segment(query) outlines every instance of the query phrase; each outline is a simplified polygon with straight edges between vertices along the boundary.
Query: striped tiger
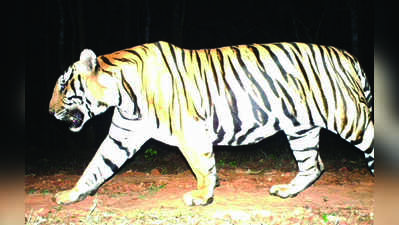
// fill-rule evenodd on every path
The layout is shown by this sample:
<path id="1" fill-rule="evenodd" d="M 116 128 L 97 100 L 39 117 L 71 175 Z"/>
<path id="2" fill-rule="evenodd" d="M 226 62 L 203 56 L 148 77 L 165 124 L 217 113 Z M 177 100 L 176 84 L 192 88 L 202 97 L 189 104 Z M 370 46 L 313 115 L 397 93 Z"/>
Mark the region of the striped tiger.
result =
<path id="1" fill-rule="evenodd" d="M 80 59 L 67 69 L 57 81 L 50 104 L 50 111 L 57 119 L 69 122 L 71 131 L 79 131 L 87 120 L 113 107 L 114 112 L 108 134 L 75 186 L 71 189 L 55 194 L 55 201 L 60 204 L 67 204 L 79 201 L 92 194 L 106 181 L 151 138 L 179 147 L 197 178 L 197 189 L 186 193 L 183 198 L 186 205 L 205 205 L 212 202 L 217 179 L 213 145 L 223 145 L 234 146 L 255 143 L 280 131 L 285 132 L 299 169 L 297 175 L 290 183 L 275 185 L 270 188 L 270 194 L 284 198 L 296 196 L 317 180 L 325 169 L 318 152 L 320 129 L 329 129 L 364 152 L 370 170 L 374 175 L 374 127 L 372 119 L 371 90 L 358 61 L 347 52 L 336 48 L 314 44 L 294 43 L 255 44 L 196 50 L 183 49 L 169 43 L 161 41 L 118 51 L 97 57 L 93 51 L 86 49 L 81 52 Z"/>

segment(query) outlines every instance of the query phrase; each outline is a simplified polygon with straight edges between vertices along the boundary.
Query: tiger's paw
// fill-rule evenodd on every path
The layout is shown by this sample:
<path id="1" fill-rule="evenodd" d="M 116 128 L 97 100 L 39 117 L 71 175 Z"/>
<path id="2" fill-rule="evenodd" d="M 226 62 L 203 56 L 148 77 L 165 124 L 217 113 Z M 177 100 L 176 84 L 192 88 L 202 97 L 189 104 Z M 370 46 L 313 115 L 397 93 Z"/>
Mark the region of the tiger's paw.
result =
<path id="1" fill-rule="evenodd" d="M 277 196 L 281 198 L 295 197 L 299 192 L 299 191 L 294 190 L 294 189 L 293 185 L 289 184 L 282 184 L 278 185 L 275 185 L 270 188 L 269 193 L 272 195 Z"/>
<path id="2" fill-rule="evenodd" d="M 184 195 L 183 199 L 186 205 L 191 206 L 196 206 L 200 205 L 204 206 L 209 204 L 213 202 L 213 197 L 208 197 L 203 194 L 204 192 L 199 190 L 196 190 L 189 192 Z"/>
<path id="3" fill-rule="evenodd" d="M 54 201 L 58 204 L 60 204 L 65 205 L 74 203 L 82 200 L 86 198 L 87 195 L 77 192 L 79 191 L 75 188 L 68 190 L 59 192 L 54 195 L 53 200 Z"/>

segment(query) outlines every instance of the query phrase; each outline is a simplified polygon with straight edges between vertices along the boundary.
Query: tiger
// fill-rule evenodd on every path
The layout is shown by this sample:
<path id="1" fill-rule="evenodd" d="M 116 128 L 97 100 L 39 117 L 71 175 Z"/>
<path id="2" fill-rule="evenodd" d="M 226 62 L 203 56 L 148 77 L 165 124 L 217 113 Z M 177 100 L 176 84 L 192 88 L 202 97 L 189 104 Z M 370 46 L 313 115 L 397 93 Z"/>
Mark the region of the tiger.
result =
<path id="1" fill-rule="evenodd" d="M 113 108 L 112 121 L 107 135 L 85 170 L 73 188 L 56 193 L 53 199 L 59 204 L 69 204 L 83 200 L 89 195 L 94 195 L 101 185 L 112 177 L 126 161 L 134 155 L 146 141 L 151 138 L 179 148 L 196 177 L 197 188 L 184 194 L 183 201 L 187 206 L 206 205 L 212 203 L 214 198 L 214 190 L 218 182 L 213 145 L 237 146 L 253 144 L 282 131 L 286 136 L 298 168 L 296 176 L 287 184 L 276 184 L 269 189 L 269 194 L 282 198 L 294 197 L 314 183 L 324 171 L 324 166 L 318 150 L 320 130 L 326 129 L 336 134 L 363 152 L 370 172 L 374 175 L 374 128 L 372 116 L 372 92 L 364 72 L 356 58 L 346 51 L 331 46 L 294 42 L 239 45 L 207 49 L 185 49 L 163 41 L 140 45 L 97 57 L 92 50 L 85 49 L 81 52 L 79 60 L 70 66 L 57 80 L 49 106 L 49 112 L 57 119 L 67 122 L 71 131 L 78 133 L 89 119 L 104 112 L 109 108 Z"/>

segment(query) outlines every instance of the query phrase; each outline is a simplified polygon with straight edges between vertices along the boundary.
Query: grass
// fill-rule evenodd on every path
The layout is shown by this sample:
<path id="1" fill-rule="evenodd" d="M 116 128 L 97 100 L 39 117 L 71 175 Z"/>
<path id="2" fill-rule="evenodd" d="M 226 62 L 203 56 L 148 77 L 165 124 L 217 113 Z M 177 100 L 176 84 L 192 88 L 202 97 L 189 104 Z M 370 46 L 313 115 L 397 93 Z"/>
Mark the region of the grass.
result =
<path id="1" fill-rule="evenodd" d="M 146 190 L 148 191 L 144 194 L 139 195 L 140 200 L 141 199 L 145 199 L 147 197 L 152 196 L 154 195 L 162 189 L 166 187 L 167 184 L 162 184 L 158 186 L 153 184 Z"/>
<path id="2" fill-rule="evenodd" d="M 60 210 L 45 217 L 37 215 L 37 212 L 32 211 L 26 220 L 26 224 L 30 225 L 51 224 L 132 224 L 202 224 L 206 225 L 221 224 L 234 224 L 238 225 L 251 224 L 360 224 L 373 224 L 373 215 L 369 215 L 361 214 L 357 209 L 327 212 L 322 212 L 308 208 L 298 207 L 287 209 L 285 213 L 280 213 L 281 209 L 274 210 L 232 209 L 219 208 L 208 210 L 206 208 L 186 207 L 184 208 L 156 208 L 149 210 L 132 210 L 104 209 L 100 210 L 96 209 L 85 212 L 80 210 L 69 211 L 67 215 L 61 214 Z"/>

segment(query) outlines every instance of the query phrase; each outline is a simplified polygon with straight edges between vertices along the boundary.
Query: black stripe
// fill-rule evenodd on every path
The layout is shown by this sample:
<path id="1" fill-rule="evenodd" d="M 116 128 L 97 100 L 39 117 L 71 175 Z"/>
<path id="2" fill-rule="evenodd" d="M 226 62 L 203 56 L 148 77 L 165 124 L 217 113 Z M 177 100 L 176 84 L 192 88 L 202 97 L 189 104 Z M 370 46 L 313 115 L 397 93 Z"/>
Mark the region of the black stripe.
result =
<path id="1" fill-rule="evenodd" d="M 114 138 L 109 135 L 108 136 L 113 142 L 113 143 L 117 145 L 119 149 L 124 151 L 125 152 L 127 157 L 130 157 L 130 154 L 129 149 L 123 146 L 121 141 L 118 140 Z"/>
<path id="2" fill-rule="evenodd" d="M 300 136 L 296 136 L 288 135 L 287 137 L 288 141 L 296 140 L 304 137 L 304 135 Z"/>
<path id="3" fill-rule="evenodd" d="M 65 98 L 69 101 L 73 101 L 73 99 L 80 99 L 78 100 L 83 101 L 83 98 L 80 96 L 75 95 L 73 96 Z M 71 105 L 70 103 L 69 105 Z"/>
<path id="4" fill-rule="evenodd" d="M 234 133 L 232 137 L 229 141 L 228 144 L 230 145 L 235 141 L 237 133 L 241 131 L 242 128 L 241 127 L 242 123 L 238 116 L 238 108 L 236 98 L 233 91 L 231 89 L 226 82 L 227 87 L 226 92 L 225 92 L 228 103 L 230 107 L 231 117 L 232 115 L 234 128 Z"/>
<path id="5" fill-rule="evenodd" d="M 257 60 L 258 64 L 257 62 L 258 69 L 262 72 L 260 73 L 265 74 L 266 72 L 266 71 L 264 67 L 263 63 L 260 57 L 258 49 L 254 46 L 252 45 L 248 45 L 248 47 L 255 56 Z"/>
<path id="6" fill-rule="evenodd" d="M 111 62 L 108 58 L 104 56 L 100 56 L 100 58 L 105 64 L 113 66 L 117 66 L 115 64 L 111 63 Z"/>
<path id="7" fill-rule="evenodd" d="M 101 70 L 102 72 L 107 74 L 111 76 L 113 76 L 113 73 L 110 71 L 104 70 L 106 69 L 101 68 Z"/>
<path id="8" fill-rule="evenodd" d="M 276 118 L 273 125 L 273 128 L 277 131 L 281 130 L 280 126 L 279 125 L 279 120 Z"/>
<path id="9" fill-rule="evenodd" d="M 341 89 L 342 88 L 338 88 L 338 92 L 339 90 L 341 97 L 340 95 L 343 105 L 343 112 L 345 113 L 347 112 L 347 108 L 346 99 L 342 96 L 344 96 L 344 94 Z M 340 128 L 342 132 L 342 130 L 344 130 L 347 124 L 347 115 L 344 115 L 345 118 L 342 121 L 341 119 L 342 124 L 341 125 L 342 127 Z M 335 118 L 335 122 L 337 119 L 338 118 Z"/>
<path id="10" fill-rule="evenodd" d="M 252 108 L 252 112 L 256 120 L 262 124 L 263 125 L 265 125 L 268 121 L 268 114 L 263 110 L 262 110 L 256 102 L 257 101 L 253 100 L 252 96 L 249 96 L 249 98 L 251 102 Z"/>
<path id="11" fill-rule="evenodd" d="M 306 82 L 308 88 L 310 89 L 310 85 L 305 68 L 303 67 L 303 63 L 301 59 L 299 58 L 298 54 L 301 54 L 300 50 L 297 44 L 298 43 L 293 43 L 292 46 L 298 51 L 296 52 L 292 52 L 295 54 L 293 54 L 296 60 L 297 64 L 299 67 L 300 71 Z"/>
<path id="12" fill-rule="evenodd" d="M 253 79 L 252 83 L 256 88 L 262 99 L 262 101 L 264 104 L 265 108 L 269 111 L 271 111 L 271 108 L 270 103 L 267 96 L 265 94 L 264 90 L 255 79 L 254 81 Z"/>
<path id="13" fill-rule="evenodd" d="M 104 177 L 102 175 L 102 173 L 99 167 L 97 167 L 98 173 L 100 176 L 100 177 Z"/>
<path id="14" fill-rule="evenodd" d="M 352 141 L 350 142 L 351 144 L 356 146 L 356 145 L 360 144 L 363 140 L 363 136 L 360 136 L 362 137 L 357 140 Z"/>
<path id="15" fill-rule="evenodd" d="M 284 100 L 282 100 L 282 108 L 284 113 L 286 117 L 290 119 L 294 126 L 296 126 L 300 125 L 300 124 L 295 117 L 295 116 L 292 115 L 288 109 L 286 104 Z"/>
<path id="16" fill-rule="evenodd" d="M 240 53 L 238 49 L 236 49 L 238 55 L 237 58 L 238 61 L 241 66 L 241 67 L 246 74 L 249 80 L 250 80 L 257 90 L 257 93 L 259 93 L 265 106 L 268 111 L 272 111 L 271 110 L 270 104 L 267 97 L 264 92 L 265 89 L 260 86 L 258 82 L 254 79 L 252 74 L 250 73 L 245 64 L 242 60 Z M 237 80 L 238 80 L 242 88 L 245 89 L 242 84 L 239 77 L 237 75 Z M 261 62 L 260 63 L 261 65 Z M 263 69 L 264 71 L 264 68 Z M 274 86 L 273 87 L 274 89 Z"/>
<path id="17" fill-rule="evenodd" d="M 218 127 L 219 129 L 219 120 L 215 111 L 213 114 L 213 130 L 216 135 L 217 132 Z"/>
<path id="18" fill-rule="evenodd" d="M 114 122 L 112 120 L 111 124 L 116 127 L 122 130 L 130 132 L 133 131 L 127 128 L 122 127 Z"/>
<path id="19" fill-rule="evenodd" d="M 216 48 L 216 51 L 218 58 L 219 61 L 222 69 L 221 70 L 221 71 L 224 75 L 224 68 L 223 70 L 224 66 L 223 52 L 221 51 L 222 50 L 218 48 L 217 50 Z"/>
<path id="20" fill-rule="evenodd" d="M 77 94 L 75 86 L 75 79 L 73 79 L 69 82 L 71 82 L 71 85 L 70 85 L 72 89 L 72 90 L 76 96 L 76 94 Z"/>
<path id="21" fill-rule="evenodd" d="M 326 53 L 328 58 L 329 57 L 328 52 L 327 52 L 323 50 L 323 52 L 320 51 L 321 57 L 322 55 L 323 66 L 329 80 L 332 89 L 333 99 L 334 97 L 335 108 L 337 108 L 337 100 L 336 93 L 335 82 L 333 82 L 331 75 L 326 65 L 327 64 Z M 328 115 L 328 110 L 327 113 L 326 118 Z"/>
<path id="22" fill-rule="evenodd" d="M 139 118 L 141 117 L 136 118 L 132 118 L 134 119 L 126 117 L 125 117 L 119 108 L 117 108 L 119 113 L 121 117 L 125 120 L 133 121 L 141 119 Z"/>
<path id="23" fill-rule="evenodd" d="M 153 107 L 155 117 L 156 121 L 156 127 L 159 128 L 160 126 L 158 113 L 156 107 Z"/>
<path id="24" fill-rule="evenodd" d="M 157 46 L 162 56 L 162 58 L 164 62 L 164 64 L 168 70 L 169 74 L 173 77 L 173 74 L 170 67 L 169 68 L 169 64 L 163 51 L 162 46 L 158 43 L 160 42 L 156 43 Z"/>
<path id="25" fill-rule="evenodd" d="M 297 113 L 295 108 L 296 108 L 295 104 L 291 96 L 286 90 L 280 83 L 278 80 L 277 83 L 280 89 L 283 93 L 284 97 L 288 100 L 289 104 L 291 107 L 293 111 L 293 116 L 297 117 Z"/>
<path id="26" fill-rule="evenodd" d="M 121 71 L 122 85 L 124 89 L 128 94 L 132 101 L 134 105 L 134 109 L 133 113 L 136 114 L 141 114 L 140 112 L 140 108 L 138 106 L 137 101 L 137 97 L 131 87 L 129 83 L 125 80 L 125 76 L 122 70 Z"/>
<path id="27" fill-rule="evenodd" d="M 308 148 L 300 149 L 292 149 L 292 151 L 303 152 L 307 151 L 316 150 L 317 152 L 317 148 L 315 147 L 306 147 Z"/>
<path id="28" fill-rule="evenodd" d="M 288 81 L 287 73 L 285 69 L 282 64 L 281 64 L 279 59 L 278 57 L 272 50 L 268 45 L 263 45 L 264 48 L 268 51 L 272 58 L 275 64 L 278 68 L 285 81 Z"/>
<path id="29" fill-rule="evenodd" d="M 351 85 L 351 87 L 356 87 L 358 85 L 357 82 L 354 81 L 353 78 L 352 74 L 348 74 L 348 72 L 342 64 L 342 57 L 340 57 L 340 53 L 342 53 L 343 52 L 335 48 L 330 47 L 332 48 L 331 49 L 334 53 L 334 57 L 335 57 L 339 67 L 341 68 L 344 75 L 350 83 Z M 354 70 L 356 71 L 355 68 Z M 356 73 L 355 75 L 357 75 Z"/>
<path id="30" fill-rule="evenodd" d="M 141 45 L 142 49 L 142 51 L 143 49 L 146 54 L 148 49 L 149 51 L 148 45 L 149 44 L 145 45 Z"/>
<path id="31" fill-rule="evenodd" d="M 105 164 L 111 169 L 113 173 L 116 173 L 118 170 L 119 169 L 117 165 L 116 165 L 110 160 L 109 159 L 104 157 L 103 155 L 102 158 Z"/>
<path id="32" fill-rule="evenodd" d="M 273 81 L 267 73 L 259 56 L 259 51 L 253 46 L 249 46 L 252 51 L 255 55 L 258 61 L 258 68 L 264 76 L 268 83 L 270 88 L 275 96 L 279 96 L 278 95 L 277 91 L 273 83 Z M 263 101 L 267 110 L 271 111 L 271 109 L 270 104 L 266 95 L 265 94 L 265 88 L 262 88 L 257 81 L 253 78 L 252 74 L 249 73 L 249 71 L 247 71 L 248 78 L 249 78 L 254 86 L 255 86 Z"/>
<path id="33" fill-rule="evenodd" d="M 251 128 L 247 130 L 247 132 L 239 137 L 238 136 L 237 143 L 238 144 L 240 145 L 245 139 L 246 139 L 248 135 L 252 133 L 253 131 L 259 127 L 259 125 L 257 124 L 253 124 L 255 125 Z"/>
<path id="34" fill-rule="evenodd" d="M 118 102 L 117 106 L 120 107 L 122 103 L 122 98 L 120 90 L 118 88 Z"/>
<path id="35" fill-rule="evenodd" d="M 354 123 L 351 123 L 350 129 L 345 136 L 346 141 L 353 133 L 354 125 Z"/>
<path id="36" fill-rule="evenodd" d="M 311 156 L 309 156 L 301 160 L 296 159 L 297 163 L 303 163 L 313 157 Z M 307 170 L 308 170 L 308 169 L 307 168 Z"/>
<path id="37" fill-rule="evenodd" d="M 83 88 L 82 79 L 81 81 L 81 77 L 80 73 L 77 77 L 80 84 L 79 90 L 82 92 L 85 92 Z"/>
<path id="38" fill-rule="evenodd" d="M 309 167 L 305 169 L 304 170 L 304 171 L 308 171 L 316 167 L 318 168 L 320 166 L 318 164 L 314 164 Z M 308 175 L 299 175 L 302 176 L 310 176 Z M 312 183 L 307 186 L 309 186 L 315 182 L 312 182 Z"/>
<path id="39" fill-rule="evenodd" d="M 327 125 L 327 121 L 326 119 L 328 116 L 328 111 L 325 116 L 324 114 L 321 110 L 316 100 L 314 95 L 312 93 L 313 102 L 314 100 L 315 104 L 317 110 L 325 125 Z M 311 111 L 310 113 L 312 113 Z"/>
<path id="40" fill-rule="evenodd" d="M 172 135 L 173 131 L 171 117 L 172 116 L 171 112 L 171 108 L 174 108 L 174 103 L 176 87 L 176 82 L 170 67 L 169 66 L 168 62 L 164 53 L 161 44 L 160 46 L 160 42 L 155 43 L 155 44 L 158 48 L 162 56 L 163 62 L 164 66 L 165 65 L 169 72 L 172 82 L 172 90 L 171 107 L 169 107 L 169 126 L 170 132 Z M 179 95 L 177 98 L 178 101 L 180 101 Z"/>
<path id="41" fill-rule="evenodd" d="M 122 50 L 128 52 L 136 56 L 143 62 L 143 60 L 140 54 L 134 50 L 130 49 L 124 49 L 126 50 Z"/>
<path id="42" fill-rule="evenodd" d="M 316 49 L 319 53 L 320 52 L 319 47 L 320 46 L 314 45 L 309 45 L 309 46 L 311 53 L 311 57 L 312 55 L 311 59 L 312 59 L 314 63 L 311 63 L 311 64 L 313 71 L 317 71 L 317 74 L 320 75 L 320 73 L 316 59 Z M 311 58 L 308 55 L 309 59 Z"/>
<path id="43" fill-rule="evenodd" d="M 365 150 L 365 153 L 370 154 L 373 152 L 374 148 L 373 147 L 369 147 L 369 148 Z M 373 146 L 373 145 L 374 144 L 370 145 Z M 373 142 L 374 142 L 374 141 L 373 140 Z M 372 157 L 371 156 L 371 158 L 372 158 Z M 374 158 L 373 157 L 373 159 L 374 159 Z"/>
<path id="44" fill-rule="evenodd" d="M 134 59 L 124 58 L 113 58 L 116 60 L 122 62 L 132 63 L 137 64 L 137 63 Z"/>
<path id="45" fill-rule="evenodd" d="M 275 46 L 282 50 L 287 57 L 294 66 L 295 62 L 295 58 L 294 60 L 291 55 L 289 50 L 286 49 L 285 45 L 292 46 L 292 44 L 290 43 L 277 43 L 273 45 Z"/>
<path id="46" fill-rule="evenodd" d="M 333 68 L 336 75 L 335 77 L 341 80 L 341 86 L 342 84 L 345 88 L 345 90 L 352 90 L 353 85 L 349 86 L 348 86 L 347 82 L 343 80 L 343 78 L 339 73 L 333 61 L 332 62 L 332 68 Z M 335 58 L 339 65 L 337 66 L 342 68 L 342 64 L 341 66 L 340 61 L 336 54 L 332 48 L 330 48 L 330 51 L 331 57 Z M 350 94 L 351 92 L 349 91 L 346 93 Z M 346 78 L 350 80 L 346 75 L 345 73 Z M 350 96 L 352 99 L 354 98 L 350 95 Z M 343 88 L 338 88 L 341 89 Z"/>
<path id="47" fill-rule="evenodd" d="M 305 133 L 310 131 L 314 129 L 314 127 L 310 127 L 312 128 L 300 130 L 296 132 L 297 135 L 301 135 L 305 134 Z"/>
<path id="48" fill-rule="evenodd" d="M 238 73 L 234 67 L 233 63 L 232 63 L 230 58 L 228 58 L 229 66 L 230 66 L 234 76 L 236 79 L 236 80 L 240 85 L 243 89 L 244 89 L 243 85 L 238 74 Z"/>
<path id="49" fill-rule="evenodd" d="M 201 59 L 199 55 L 199 52 L 194 50 L 193 52 L 194 52 L 198 65 L 199 71 L 202 72 L 201 63 Z"/>
<path id="50" fill-rule="evenodd" d="M 89 107 L 89 105 L 85 104 L 87 105 L 85 105 L 88 112 L 89 117 L 91 118 L 95 116 L 94 114 Z"/>
<path id="51" fill-rule="evenodd" d="M 196 55 L 197 61 L 199 64 L 198 63 L 200 74 L 201 72 L 201 77 L 204 77 L 206 87 L 207 95 L 207 96 L 209 100 L 209 112 L 211 109 L 211 107 L 213 104 L 210 92 L 210 88 L 208 83 L 208 79 L 206 73 L 204 74 L 202 74 L 201 63 L 199 55 L 199 54 L 196 50 Z"/>
<path id="52" fill-rule="evenodd" d="M 223 128 L 222 126 L 217 132 L 216 135 L 217 133 L 217 138 L 213 143 L 213 144 L 217 144 L 221 142 L 224 138 L 224 136 L 226 133 Z"/>
<path id="53" fill-rule="evenodd" d="M 244 72 L 247 76 L 252 76 L 247 69 L 245 64 L 242 59 L 241 55 L 240 50 L 234 47 L 231 49 L 233 49 L 236 55 L 236 58 L 240 65 L 240 67 Z M 230 65 L 231 66 L 234 76 L 235 74 L 236 79 L 239 83 L 242 88 L 244 88 L 238 73 L 235 69 L 233 64 L 232 63 L 230 58 L 229 57 Z"/>
<path id="54" fill-rule="evenodd" d="M 327 97 L 323 91 L 323 88 L 320 81 L 318 74 L 313 74 L 316 76 L 314 76 L 317 83 L 318 89 L 320 93 L 321 97 L 321 99 L 320 99 L 322 103 L 327 114 L 328 116 L 328 110 L 329 112 L 327 100 L 326 97 Z M 319 103 L 315 97 L 316 96 L 313 96 L 315 100 L 317 105 L 319 104 Z M 314 89 L 313 86 L 312 89 Z"/>
<path id="55" fill-rule="evenodd" d="M 177 59 L 175 51 L 174 46 L 172 46 L 169 42 L 168 45 L 170 51 L 173 58 L 173 63 L 177 71 L 181 82 L 184 95 L 186 104 L 187 110 L 189 110 L 189 102 L 187 94 L 187 91 L 185 87 L 185 83 L 183 77 L 179 68 L 177 64 Z"/>
<path id="56" fill-rule="evenodd" d="M 279 95 L 274 84 L 274 82 L 271 78 L 270 75 L 268 75 L 265 71 L 264 76 L 264 77 L 268 83 L 269 86 L 275 96 L 279 96 Z"/>
<path id="57" fill-rule="evenodd" d="M 217 93 L 218 91 L 219 95 L 221 95 L 220 91 L 219 82 L 219 78 L 218 78 L 214 63 L 212 58 L 212 54 L 211 56 L 210 52 L 207 52 L 208 60 L 211 66 L 212 72 L 215 82 L 217 90 Z"/>
<path id="58" fill-rule="evenodd" d="M 186 57 L 186 51 L 185 49 L 181 49 L 181 53 L 183 68 L 186 75 L 187 72 L 186 59 L 187 55 Z"/>
<path id="59" fill-rule="evenodd" d="M 168 117 L 169 121 L 169 128 L 170 134 L 173 134 L 173 130 L 172 123 L 171 119 L 172 115 L 171 111 L 173 106 L 171 108 L 170 106 L 168 111 L 169 119 Z M 172 103 L 172 105 L 174 101 L 172 99 Z M 171 98 L 173 99 L 175 98 Z M 174 91 L 173 92 L 174 94 Z"/>

